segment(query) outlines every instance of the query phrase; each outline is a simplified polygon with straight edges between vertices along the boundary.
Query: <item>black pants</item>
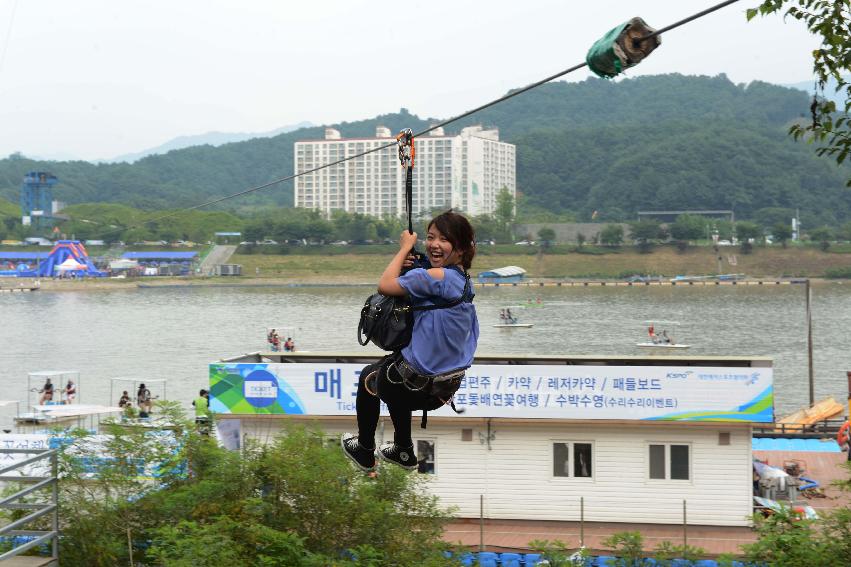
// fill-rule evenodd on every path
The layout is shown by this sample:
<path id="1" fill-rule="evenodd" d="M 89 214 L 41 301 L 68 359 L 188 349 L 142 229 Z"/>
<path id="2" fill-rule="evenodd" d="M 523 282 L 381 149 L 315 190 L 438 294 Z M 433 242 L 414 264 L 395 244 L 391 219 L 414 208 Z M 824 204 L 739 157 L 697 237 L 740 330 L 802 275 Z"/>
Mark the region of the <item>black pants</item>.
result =
<path id="1" fill-rule="evenodd" d="M 387 405 L 394 428 L 394 443 L 403 448 L 412 447 L 411 428 L 412 411 L 428 407 L 430 398 L 422 392 L 413 392 L 401 383 L 402 379 L 395 365 L 390 366 L 390 380 L 387 379 L 387 368 L 396 359 L 391 354 L 375 364 L 366 366 L 361 372 L 356 399 L 356 406 L 359 442 L 366 448 L 373 448 L 376 430 L 380 414 L 380 404 L 383 400 Z M 379 397 L 374 396 L 367 391 L 363 382 L 374 371 L 379 371 L 377 386 Z"/>

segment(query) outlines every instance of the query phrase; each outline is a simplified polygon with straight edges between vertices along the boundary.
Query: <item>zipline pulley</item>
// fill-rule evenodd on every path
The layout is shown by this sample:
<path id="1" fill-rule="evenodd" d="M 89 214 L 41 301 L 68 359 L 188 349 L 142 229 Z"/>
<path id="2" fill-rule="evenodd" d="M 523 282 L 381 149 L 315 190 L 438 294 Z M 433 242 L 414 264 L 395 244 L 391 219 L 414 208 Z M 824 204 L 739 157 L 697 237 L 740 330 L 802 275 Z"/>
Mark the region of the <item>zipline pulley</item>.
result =
<path id="1" fill-rule="evenodd" d="M 415 150 L 414 145 L 414 135 L 412 129 L 406 128 L 401 131 L 396 137 L 398 148 L 398 153 L 400 161 L 402 167 L 407 168 L 412 168 L 414 165 Z"/>
<path id="2" fill-rule="evenodd" d="M 641 17 L 635 17 L 609 31 L 591 47 L 586 56 L 586 62 L 591 70 L 597 75 L 604 78 L 613 78 L 625 70 L 638 64 L 661 44 L 661 37 L 657 35 L 652 35 L 656 30 L 648 26 Z"/>

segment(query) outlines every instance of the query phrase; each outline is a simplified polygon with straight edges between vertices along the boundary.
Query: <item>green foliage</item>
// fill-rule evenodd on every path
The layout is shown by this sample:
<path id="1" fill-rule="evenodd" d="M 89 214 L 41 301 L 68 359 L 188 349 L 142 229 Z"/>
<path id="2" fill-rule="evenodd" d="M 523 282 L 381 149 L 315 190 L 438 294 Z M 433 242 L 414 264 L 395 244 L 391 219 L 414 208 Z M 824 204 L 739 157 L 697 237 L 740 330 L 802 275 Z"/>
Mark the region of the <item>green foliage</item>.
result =
<path id="1" fill-rule="evenodd" d="M 112 425 L 110 441 L 100 449 L 87 441 L 87 433 L 78 432 L 78 441 L 63 449 L 60 491 L 63 566 L 106 566 L 130 564 L 130 555 L 137 564 L 181 566 L 245 565 L 251 567 L 445 564 L 440 538 L 447 513 L 439 508 L 435 498 L 422 489 L 423 477 L 387 467 L 373 480 L 356 470 L 341 454 L 337 445 L 326 446 L 321 431 L 294 426 L 268 446 L 250 445 L 241 452 L 225 451 L 208 437 L 199 434 L 176 407 L 163 406 L 156 411 L 175 424 L 173 444 L 157 442 L 148 429 Z M 139 477 L 139 463 L 162 463 L 156 483 Z M 101 458 L 96 478 L 87 472 L 83 464 Z"/>
<path id="2" fill-rule="evenodd" d="M 796 567 L 804 565 L 811 567 L 826 567 L 835 565 L 836 557 L 827 555 L 827 550 L 814 522 L 810 520 L 802 519 L 800 515 L 787 507 L 766 518 L 755 516 L 755 527 L 758 537 L 757 543 L 742 546 L 749 561 L 766 562 L 773 567 Z"/>
<path id="3" fill-rule="evenodd" d="M 514 198 L 504 186 L 497 195 L 496 200 L 496 207 L 493 215 L 504 231 L 508 231 L 514 219 L 515 211 L 515 205 Z"/>
<path id="4" fill-rule="evenodd" d="M 566 543 L 560 540 L 535 540 L 528 543 L 529 547 L 537 553 L 541 553 L 541 559 L 547 562 L 548 567 L 573 567 L 585 565 L 586 559 L 591 556 L 585 547 L 576 552 L 571 552 Z"/>
<path id="5" fill-rule="evenodd" d="M 741 221 L 736 223 L 735 230 L 737 236 L 741 244 L 741 252 L 744 254 L 749 254 L 752 250 L 753 245 L 751 241 L 760 238 L 761 234 L 761 227 L 753 222 Z"/>
<path id="6" fill-rule="evenodd" d="M 677 217 L 676 221 L 669 226 L 669 230 L 671 238 L 678 242 L 678 247 L 682 250 L 686 249 L 689 241 L 697 240 L 705 236 L 706 232 L 706 222 L 704 218 L 697 215 L 682 214 Z"/>
<path id="7" fill-rule="evenodd" d="M 541 246 L 545 248 L 549 248 L 555 243 L 556 235 L 555 231 L 551 228 L 547 227 L 542 227 L 538 232 L 538 238 L 541 242 Z"/>
<path id="8" fill-rule="evenodd" d="M 787 247 L 787 241 L 792 238 L 793 234 L 791 226 L 785 222 L 779 222 L 772 225 L 771 231 L 775 242 L 779 242 L 785 250 Z"/>
<path id="9" fill-rule="evenodd" d="M 652 247 L 652 244 L 667 237 L 667 234 L 658 221 L 652 220 L 643 220 L 630 223 L 630 238 L 635 241 L 642 253 L 649 253 Z"/>
<path id="10" fill-rule="evenodd" d="M 674 544 L 669 541 L 663 541 L 654 548 L 653 553 L 653 557 L 656 561 L 659 567 L 671 567 L 674 563 L 674 559 L 682 559 L 687 561 L 694 562 L 706 556 L 706 550 L 685 544 Z"/>
<path id="11" fill-rule="evenodd" d="M 603 544 L 612 550 L 617 557 L 614 561 L 609 562 L 612 567 L 638 567 L 644 564 L 643 538 L 640 532 L 636 531 L 626 531 L 615 533 L 611 536 L 603 540 Z"/>
<path id="12" fill-rule="evenodd" d="M 766 15 L 783 11 L 784 15 L 803 22 L 811 33 L 820 39 L 820 46 L 812 52 L 814 74 L 817 80 L 817 92 L 823 96 L 814 98 L 810 108 L 811 122 L 793 124 L 788 132 L 796 139 L 805 139 L 822 144 L 816 151 L 819 156 L 831 156 L 841 165 L 851 154 L 851 86 L 846 75 L 851 71 L 851 0 L 764 0 L 758 8 L 748 9 L 746 15 L 749 20 L 759 15 Z M 844 92 L 844 105 L 838 109 L 835 102 L 823 95 L 830 79 L 836 82 L 835 93 Z M 851 177 L 846 185 L 851 188 Z"/>
<path id="13" fill-rule="evenodd" d="M 624 233 L 623 227 L 618 224 L 608 224 L 600 231 L 600 243 L 606 246 L 619 246 L 623 243 Z"/>
<path id="14" fill-rule="evenodd" d="M 827 251 L 834 236 L 834 232 L 830 227 L 822 226 L 809 231 L 809 236 L 811 240 L 819 243 L 819 246 L 822 251 Z"/>

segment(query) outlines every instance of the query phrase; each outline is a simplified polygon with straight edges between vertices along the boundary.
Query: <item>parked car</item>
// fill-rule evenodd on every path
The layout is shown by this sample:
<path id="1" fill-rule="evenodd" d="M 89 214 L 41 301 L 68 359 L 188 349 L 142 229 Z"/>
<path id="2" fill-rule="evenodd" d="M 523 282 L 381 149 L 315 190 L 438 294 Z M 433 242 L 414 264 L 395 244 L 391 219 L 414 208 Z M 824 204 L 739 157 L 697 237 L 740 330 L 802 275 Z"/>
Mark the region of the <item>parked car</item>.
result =
<path id="1" fill-rule="evenodd" d="M 344 246 L 348 245 L 348 242 L 344 240 L 340 240 L 329 243 L 333 246 Z"/>
<path id="2" fill-rule="evenodd" d="M 278 243 L 277 241 L 270 239 L 264 239 L 263 241 L 258 244 L 265 245 L 277 245 Z"/>
<path id="3" fill-rule="evenodd" d="M 475 243 L 480 246 L 483 245 L 487 245 L 492 246 L 496 244 L 494 240 L 480 240 Z"/>
<path id="4" fill-rule="evenodd" d="M 523 241 L 516 242 L 515 245 L 522 246 L 532 246 L 536 244 L 536 242 L 535 241 L 521 240 Z"/>

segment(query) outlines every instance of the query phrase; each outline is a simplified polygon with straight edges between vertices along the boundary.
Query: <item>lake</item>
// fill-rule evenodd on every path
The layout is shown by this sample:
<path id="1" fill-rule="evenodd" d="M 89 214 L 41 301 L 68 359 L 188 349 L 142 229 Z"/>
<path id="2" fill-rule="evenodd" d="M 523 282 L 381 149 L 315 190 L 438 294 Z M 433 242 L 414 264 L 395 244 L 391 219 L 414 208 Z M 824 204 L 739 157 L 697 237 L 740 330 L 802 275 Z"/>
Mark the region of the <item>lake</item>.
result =
<path id="1" fill-rule="evenodd" d="M 220 358 L 266 349 L 266 327 L 293 327 L 298 350 L 349 352 L 367 350 L 356 342 L 356 328 L 361 306 L 370 289 L 363 287 L 210 288 L 206 287 L 0 294 L 0 399 L 37 401 L 37 394 L 27 391 L 28 371 L 73 369 L 81 371 L 80 396 L 81 403 L 116 404 L 121 388 L 109 399 L 111 377 L 127 377 L 139 380 L 167 378 L 167 398 L 188 404 L 207 383 L 207 364 Z M 693 345 L 691 349 L 676 354 L 766 356 L 774 358 L 777 415 L 788 413 L 808 403 L 805 303 L 804 285 L 772 286 L 697 286 L 516 288 L 508 287 L 478 289 L 476 301 L 481 327 L 478 353 L 588 355 L 644 355 L 634 344 L 645 340 L 647 319 L 671 322 L 657 325 L 657 331 L 666 328 L 676 341 Z M 851 370 L 851 284 L 827 283 L 813 287 L 814 355 L 817 399 L 831 394 L 843 403 L 846 397 L 846 370 Z M 534 323 L 534 329 L 497 329 L 490 326 L 499 322 L 499 309 L 541 299 L 543 307 L 511 310 L 525 323 Z M 0 408 L 0 424 L 9 425 L 15 408 Z"/>

